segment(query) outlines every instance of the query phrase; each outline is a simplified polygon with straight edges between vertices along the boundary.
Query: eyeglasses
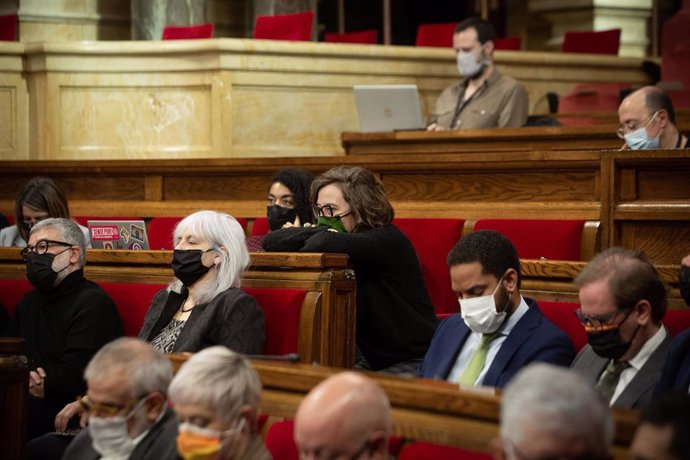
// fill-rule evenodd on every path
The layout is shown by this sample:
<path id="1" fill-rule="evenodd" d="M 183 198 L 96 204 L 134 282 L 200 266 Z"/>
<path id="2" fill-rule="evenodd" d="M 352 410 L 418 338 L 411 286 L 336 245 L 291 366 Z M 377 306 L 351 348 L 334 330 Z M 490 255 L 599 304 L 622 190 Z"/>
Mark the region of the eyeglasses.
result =
<path id="1" fill-rule="evenodd" d="M 123 412 L 129 413 L 136 405 L 146 398 L 147 395 L 136 399 L 125 404 L 103 403 L 98 403 L 91 401 L 87 394 L 79 399 L 79 403 L 82 410 L 90 415 L 96 415 L 102 417 L 113 417 Z"/>
<path id="2" fill-rule="evenodd" d="M 353 211 L 349 210 L 342 214 L 338 215 L 334 214 L 338 211 L 335 211 L 331 205 L 325 205 L 321 207 L 315 204 L 312 205 L 312 210 L 315 217 L 344 217 L 348 215 Z"/>
<path id="3" fill-rule="evenodd" d="M 616 133 L 618 138 L 622 140 L 626 139 L 624 135 L 639 129 L 637 122 L 632 122 L 625 124 L 621 124 L 618 128 Z M 651 123 L 658 113 L 656 112 L 649 116 L 644 120 L 650 120 L 644 125 L 645 129 Z"/>
<path id="4" fill-rule="evenodd" d="M 609 313 L 602 315 L 587 315 L 583 313 L 581 309 L 577 309 L 574 313 L 585 329 L 586 332 L 601 332 L 618 328 L 627 318 L 634 309 L 617 309 Z M 621 312 L 626 313 L 622 321 L 618 323 L 611 323 L 612 319 Z"/>
<path id="5" fill-rule="evenodd" d="M 24 260 L 27 260 L 30 253 L 35 253 L 41 255 L 47 253 L 49 247 L 54 246 L 73 247 L 73 244 L 65 242 L 46 239 L 42 239 L 37 242 L 36 245 L 28 245 L 21 250 L 20 254 Z"/>

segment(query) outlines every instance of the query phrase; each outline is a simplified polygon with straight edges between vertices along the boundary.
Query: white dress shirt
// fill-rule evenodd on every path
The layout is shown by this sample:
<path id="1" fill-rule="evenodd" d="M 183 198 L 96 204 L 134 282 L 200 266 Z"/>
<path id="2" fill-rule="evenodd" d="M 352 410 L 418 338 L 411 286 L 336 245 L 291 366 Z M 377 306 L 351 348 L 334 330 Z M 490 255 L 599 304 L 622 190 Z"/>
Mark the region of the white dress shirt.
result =
<path id="1" fill-rule="evenodd" d="M 508 336 L 517 323 L 528 310 L 529 307 L 521 295 L 519 305 L 515 312 L 509 316 L 503 325 L 499 330 L 500 335 L 491 341 L 489 345 L 486 361 L 482 370 L 473 385 L 480 385 L 498 352 Z M 457 384 L 460 377 L 471 360 L 481 341 L 483 334 L 478 332 L 470 332 L 461 350 L 458 354 L 456 361 L 447 378 L 448 382 Z"/>

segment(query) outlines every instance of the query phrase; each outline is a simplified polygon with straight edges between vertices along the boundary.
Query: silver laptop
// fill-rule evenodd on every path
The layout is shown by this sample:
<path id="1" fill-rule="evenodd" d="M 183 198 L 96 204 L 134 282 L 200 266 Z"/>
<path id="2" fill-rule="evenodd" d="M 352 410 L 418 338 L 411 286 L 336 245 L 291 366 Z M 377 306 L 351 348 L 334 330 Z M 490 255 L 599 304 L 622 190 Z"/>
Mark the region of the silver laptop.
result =
<path id="1" fill-rule="evenodd" d="M 416 85 L 354 85 L 354 91 L 361 132 L 381 132 L 405 130 L 417 130 L 426 128 L 422 114 Z"/>
<path id="2" fill-rule="evenodd" d="M 92 248 L 97 249 L 118 249 L 141 250 L 149 250 L 149 245 L 144 220 L 88 220 L 87 223 L 91 240 Z"/>

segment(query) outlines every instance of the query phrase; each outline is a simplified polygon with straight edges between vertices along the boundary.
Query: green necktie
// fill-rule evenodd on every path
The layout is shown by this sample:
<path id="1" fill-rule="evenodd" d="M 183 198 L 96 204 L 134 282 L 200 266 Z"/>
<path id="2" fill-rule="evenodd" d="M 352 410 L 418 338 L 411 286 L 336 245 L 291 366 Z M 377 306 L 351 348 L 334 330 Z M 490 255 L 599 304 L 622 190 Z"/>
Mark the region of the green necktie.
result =
<path id="1" fill-rule="evenodd" d="M 468 365 L 458 379 L 458 383 L 462 385 L 470 386 L 474 385 L 484 366 L 487 358 L 489 345 L 492 340 L 501 334 L 484 334 L 481 339 L 479 346 L 472 357 Z"/>
<path id="2" fill-rule="evenodd" d="M 608 401 L 610 401 L 617 387 L 622 371 L 631 366 L 628 362 L 621 362 L 612 360 L 608 365 L 597 385 L 598 389 L 606 399 Z"/>

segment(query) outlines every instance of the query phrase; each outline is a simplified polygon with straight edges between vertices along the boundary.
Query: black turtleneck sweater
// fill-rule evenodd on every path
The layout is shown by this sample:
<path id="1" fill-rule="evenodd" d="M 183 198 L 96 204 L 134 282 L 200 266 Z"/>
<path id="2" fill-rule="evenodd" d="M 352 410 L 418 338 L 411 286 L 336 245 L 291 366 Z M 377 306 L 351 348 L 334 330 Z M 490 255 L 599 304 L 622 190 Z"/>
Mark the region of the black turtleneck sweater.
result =
<path id="1" fill-rule="evenodd" d="M 45 294 L 36 289 L 27 293 L 17 305 L 7 335 L 25 339 L 24 349 L 32 368 L 42 367 L 46 371 L 45 386 L 45 399 L 31 401 L 44 407 L 43 412 L 56 410 L 52 417 L 67 403 L 72 401 L 86 390 L 83 372 L 87 364 L 93 356 L 104 344 L 123 335 L 123 325 L 115 305 L 108 295 L 96 284 L 84 278 L 82 269 L 71 273 L 49 293 Z"/>

